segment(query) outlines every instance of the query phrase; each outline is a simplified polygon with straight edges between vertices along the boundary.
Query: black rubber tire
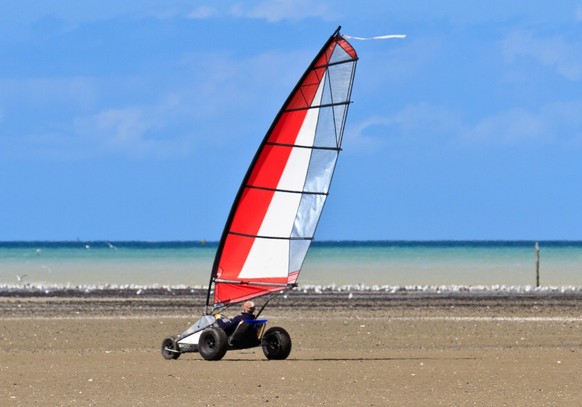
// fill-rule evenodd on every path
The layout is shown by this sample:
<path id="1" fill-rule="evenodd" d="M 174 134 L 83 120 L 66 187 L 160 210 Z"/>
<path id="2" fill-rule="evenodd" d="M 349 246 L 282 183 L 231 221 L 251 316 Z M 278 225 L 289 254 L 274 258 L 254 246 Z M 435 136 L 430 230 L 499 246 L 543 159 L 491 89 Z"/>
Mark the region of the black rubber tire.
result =
<path id="1" fill-rule="evenodd" d="M 227 352 L 227 338 L 226 334 L 221 328 L 212 327 L 203 331 L 199 339 L 198 350 L 202 357 L 206 360 L 214 361 L 221 360 Z"/>
<path id="2" fill-rule="evenodd" d="M 278 327 L 273 327 L 268 329 L 263 336 L 262 343 L 263 354 L 270 360 L 283 360 L 287 358 L 291 352 L 292 344 L 290 336 L 285 329 Z"/>
<path id="3" fill-rule="evenodd" d="M 173 360 L 178 359 L 181 354 L 179 351 L 179 348 L 175 340 L 175 337 L 168 337 L 163 340 L 161 347 L 161 352 L 164 359 L 169 360 Z"/>

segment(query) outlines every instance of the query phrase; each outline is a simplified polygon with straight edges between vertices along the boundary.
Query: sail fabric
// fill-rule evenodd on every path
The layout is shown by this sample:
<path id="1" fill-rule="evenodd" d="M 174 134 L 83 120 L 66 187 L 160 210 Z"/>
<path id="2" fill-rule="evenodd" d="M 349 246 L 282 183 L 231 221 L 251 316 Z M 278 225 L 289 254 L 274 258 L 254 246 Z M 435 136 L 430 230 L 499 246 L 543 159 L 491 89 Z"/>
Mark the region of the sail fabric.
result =
<path id="1" fill-rule="evenodd" d="M 228 219 L 216 256 L 210 281 L 214 286 L 214 307 L 228 305 L 287 288 L 296 282 L 314 234 L 325 203 L 341 146 L 345 122 L 348 110 L 357 57 L 355 50 L 339 33 L 339 28 L 327 42 L 311 64 L 283 106 L 260 146 L 242 184 Z"/>

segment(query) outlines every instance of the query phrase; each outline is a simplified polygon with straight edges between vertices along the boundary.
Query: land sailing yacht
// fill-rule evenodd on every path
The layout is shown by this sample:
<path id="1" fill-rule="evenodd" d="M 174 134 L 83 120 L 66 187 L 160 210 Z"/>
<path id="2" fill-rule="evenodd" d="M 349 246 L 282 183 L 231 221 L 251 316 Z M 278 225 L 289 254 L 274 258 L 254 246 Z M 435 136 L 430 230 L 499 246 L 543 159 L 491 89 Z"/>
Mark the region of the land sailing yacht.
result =
<path id="1" fill-rule="evenodd" d="M 286 359 L 291 352 L 291 338 L 285 329 L 276 326 L 266 329 L 267 320 L 258 318 L 270 298 L 295 287 L 328 195 L 330 185 L 340 151 L 358 57 L 353 47 L 340 33 L 340 26 L 326 42 L 309 66 L 283 105 L 259 147 L 237 193 L 218 246 L 210 277 L 205 313 L 199 320 L 178 336 L 164 338 L 161 351 L 165 359 L 177 359 L 183 352 L 199 352 L 205 360 L 220 360 L 228 350 L 243 349 L 261 346 L 267 359 Z M 230 335 L 218 326 L 219 313 L 227 307 L 263 296 L 269 296 L 255 319 L 242 321 Z"/>

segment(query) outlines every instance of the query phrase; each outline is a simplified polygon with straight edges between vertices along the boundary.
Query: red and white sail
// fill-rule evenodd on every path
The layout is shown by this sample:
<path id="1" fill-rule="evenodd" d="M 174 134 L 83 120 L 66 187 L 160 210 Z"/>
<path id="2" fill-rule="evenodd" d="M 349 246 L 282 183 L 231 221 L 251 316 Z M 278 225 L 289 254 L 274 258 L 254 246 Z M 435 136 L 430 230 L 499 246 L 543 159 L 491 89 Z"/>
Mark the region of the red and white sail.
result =
<path id="1" fill-rule="evenodd" d="M 262 142 L 244 179 L 230 213 L 217 252 L 212 271 L 208 302 L 210 302 L 210 291 L 214 289 L 213 305 L 216 307 L 242 301 L 292 286 L 296 281 L 313 237 L 326 200 L 341 145 L 355 71 L 357 58 L 355 50 L 339 33 L 339 27 L 312 62 L 283 106 Z"/>

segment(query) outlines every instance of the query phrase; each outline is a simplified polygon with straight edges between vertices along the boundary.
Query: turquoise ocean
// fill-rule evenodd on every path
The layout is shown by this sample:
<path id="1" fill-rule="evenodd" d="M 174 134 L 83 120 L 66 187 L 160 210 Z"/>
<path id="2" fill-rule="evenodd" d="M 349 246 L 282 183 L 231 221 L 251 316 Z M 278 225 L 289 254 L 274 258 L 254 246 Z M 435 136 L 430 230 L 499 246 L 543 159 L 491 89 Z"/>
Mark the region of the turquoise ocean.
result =
<path id="1" fill-rule="evenodd" d="M 454 289 L 460 287 L 480 287 L 488 289 L 527 289 L 536 285 L 536 254 L 534 241 L 346 241 L 316 242 L 312 244 L 299 279 L 300 287 L 356 287 L 362 289 L 384 287 L 421 290 L 428 287 Z M 199 287 L 208 285 L 210 272 L 217 247 L 217 242 L 104 242 L 0 242 L 0 288 L 7 289 L 22 287 L 116 288 L 141 287 Z M 540 241 L 540 286 L 577 289 L 582 287 L 582 241 Z"/>

